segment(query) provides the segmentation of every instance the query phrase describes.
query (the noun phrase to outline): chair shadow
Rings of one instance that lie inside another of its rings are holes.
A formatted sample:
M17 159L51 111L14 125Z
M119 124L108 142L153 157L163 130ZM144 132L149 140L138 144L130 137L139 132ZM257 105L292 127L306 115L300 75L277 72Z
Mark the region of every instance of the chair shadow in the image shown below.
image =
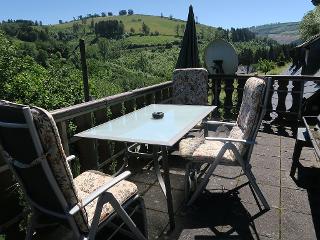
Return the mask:
M309 167L305 167L300 164L299 163L297 170L297 177L292 177L293 180L296 184L299 187L307 190L311 213L313 220L314 227L317 238L318 239L320 239L320 170L319 168Z
M176 229L169 237L169 239L215 239L260 239L254 224L254 220L266 212L264 209L252 216L242 203L238 191L231 190L226 192L213 192L205 191L196 201L192 207L182 210L181 213L184 216L178 219L181 221L177 223ZM211 234L207 233L211 230Z

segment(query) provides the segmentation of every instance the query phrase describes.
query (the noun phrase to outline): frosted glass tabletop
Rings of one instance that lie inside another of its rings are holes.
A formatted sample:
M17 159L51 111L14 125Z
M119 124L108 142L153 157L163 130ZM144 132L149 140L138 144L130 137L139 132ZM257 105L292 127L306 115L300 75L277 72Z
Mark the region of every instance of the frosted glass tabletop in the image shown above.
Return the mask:
M124 142L141 143L166 146L172 146L197 124L216 108L215 106L185 105L161 104L152 104L143 108L130 113L74 135L77 137L90 138L105 140L112 140ZM165 116L161 119L153 119L152 114L154 112L163 112Z

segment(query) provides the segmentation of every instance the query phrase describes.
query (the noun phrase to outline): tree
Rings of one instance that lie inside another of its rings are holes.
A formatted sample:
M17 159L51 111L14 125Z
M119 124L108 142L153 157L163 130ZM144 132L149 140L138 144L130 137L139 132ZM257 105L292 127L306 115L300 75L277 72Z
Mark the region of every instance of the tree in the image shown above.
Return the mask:
M83 18L81 21L83 25L87 24L87 18Z
M142 23L142 33L145 33L143 34L148 35L150 33L150 29L143 21Z
M127 15L127 11L125 10L120 10L119 13L120 17L121 16Z
M91 31L94 32L95 26L94 20L92 17L91 21L90 26Z
M310 1L312 2L314 6L316 6L320 5L320 0L314 0Z
M173 15L170 14L169 19L172 20L173 19Z
M251 48L245 48L240 52L239 57L239 62L244 65L247 66L247 73L249 72L250 66L253 62L253 52Z
M105 12L101 12L101 17L106 17L106 13Z
M101 55L104 61L105 61L110 50L110 43L107 39L103 38L100 38L98 42L98 46L99 52Z
M59 24L62 24L64 22L61 20L59 20Z
M108 12L108 16L113 16L113 13L112 12Z
M179 36L180 29L180 25L176 25L175 32L176 30L176 36Z
M80 24L78 23L73 23L72 27L73 33L77 35L80 29Z
M257 68L258 70L264 72L262 73L266 74L274 68L275 68L275 63L271 61L264 59L260 59L257 64Z
M116 20L110 20L106 21L102 21L95 23L95 28L94 26L95 34L98 35L108 38L115 38L117 39L121 37L124 33L124 25L120 20L120 22Z
M313 10L307 13L303 18L299 26L300 33L303 39L306 40L315 35L320 33L320 5Z
M38 52L37 59L36 57L37 62L43 66L47 66L48 56L47 52L41 49Z
M135 29L132 27L131 26L130 31L131 33L135 33Z
M161 16L162 19L164 17L162 11L160 16Z
M135 12L131 9L128 10L128 15L133 15L134 13Z

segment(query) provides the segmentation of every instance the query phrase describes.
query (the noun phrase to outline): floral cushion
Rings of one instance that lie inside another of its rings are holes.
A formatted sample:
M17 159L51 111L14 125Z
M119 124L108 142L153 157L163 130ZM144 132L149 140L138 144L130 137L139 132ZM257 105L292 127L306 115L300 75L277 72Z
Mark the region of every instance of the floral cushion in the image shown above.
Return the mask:
M242 130L244 134L244 138L247 139L251 134L251 130L253 130L259 116L259 109L262 102L263 93L266 86L265 80L254 77L250 77L246 82L244 89L243 97L242 102L237 120L237 124Z
M180 156L187 157L191 157L195 150L203 143L204 143L205 139L202 137L189 137L182 139L179 143L179 148Z
M218 141L206 140L193 152L192 157L192 159L196 161L211 161L215 158L216 158L224 144L224 142ZM222 158L220 163L226 165L233 165L237 164L235 156L231 150L227 150L224 154ZM243 139L243 135L244 136L242 131L238 126L234 126L227 137L230 138L239 139ZM244 150L244 145L241 143L233 143L241 154L243 154Z
M57 182L66 200L69 207L74 207L79 201L75 188L73 181L73 177L71 171L67 162L57 127L56 126L55 122L50 113L43 109L35 107L32 107L31 110L35 125L38 132L43 149L46 154L47 152L47 159L48 163ZM74 216L77 223L81 231L86 232L88 231L88 228L86 212L83 210L78 213Z
M104 184L112 179L112 177L100 172L91 170L92 171L87 171L81 174L73 180L79 197L82 200ZM121 205L138 192L137 186L135 184L128 181L123 180L112 187L107 191L112 193L113 195ZM88 224L91 225L94 215L97 203L97 199L96 199L84 208L87 212L88 220ZM100 222L104 221L114 210L112 206L108 203L103 206L102 212L100 218Z
M206 69L202 68L190 68L186 69L176 69L173 73L173 103L176 104L205 105L209 104L208 103L208 73Z
M234 125L230 132L226 137L228 138L239 139L248 139L250 136L255 124L256 125L259 114L259 109L261 102L265 85L264 80L254 77L250 77L245 84L243 100L235 127ZM205 138L187 138L180 141L179 148L181 155L193 161L212 161L218 154L224 144L223 142L208 140L203 139ZM232 151L227 150L222 158L221 164L227 164L234 165L236 160L234 155ZM244 154L246 149L243 143L236 142L232 143L235 145L241 155Z

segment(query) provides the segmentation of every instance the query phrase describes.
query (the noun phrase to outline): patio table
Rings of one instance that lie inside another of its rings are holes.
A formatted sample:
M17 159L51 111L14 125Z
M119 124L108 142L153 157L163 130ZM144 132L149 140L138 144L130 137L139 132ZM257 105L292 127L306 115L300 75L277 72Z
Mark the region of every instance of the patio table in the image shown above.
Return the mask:
M158 104L152 104L145 107L122 116L82 132L75 135L76 137L89 138L103 140L110 140L133 143L149 144L153 146L153 152L152 156L157 177L162 190L166 198L169 217L170 229L174 228L175 224L169 173L167 148L172 146L176 143L196 125L201 121L217 107L213 106L189 105ZM164 112L164 117L160 119L155 119L151 116L153 112ZM163 178L160 171L159 159L162 159Z

